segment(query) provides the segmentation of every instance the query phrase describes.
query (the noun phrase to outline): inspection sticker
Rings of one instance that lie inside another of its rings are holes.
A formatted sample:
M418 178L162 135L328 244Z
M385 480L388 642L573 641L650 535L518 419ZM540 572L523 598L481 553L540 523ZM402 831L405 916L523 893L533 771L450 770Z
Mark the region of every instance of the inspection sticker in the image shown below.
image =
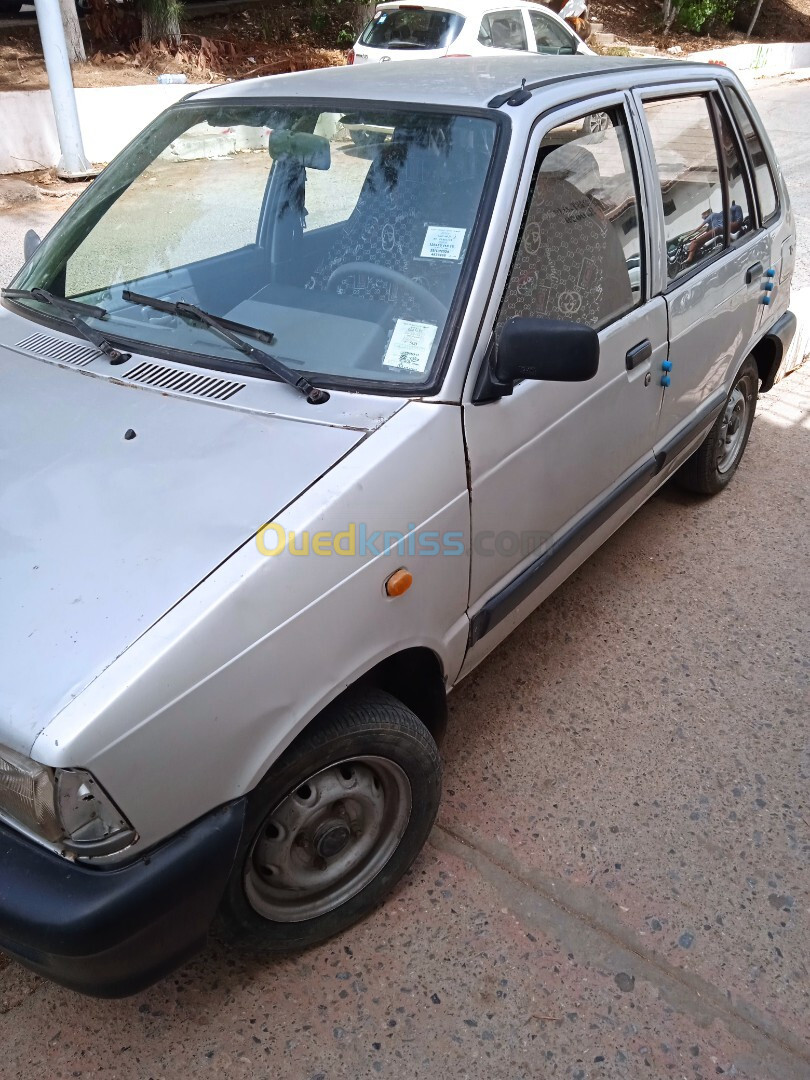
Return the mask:
M459 259L463 242L466 234L466 229L462 228L434 226L428 226L420 257L454 260Z
M383 360L385 366L421 373L425 371L437 329L434 325L397 319L394 330Z

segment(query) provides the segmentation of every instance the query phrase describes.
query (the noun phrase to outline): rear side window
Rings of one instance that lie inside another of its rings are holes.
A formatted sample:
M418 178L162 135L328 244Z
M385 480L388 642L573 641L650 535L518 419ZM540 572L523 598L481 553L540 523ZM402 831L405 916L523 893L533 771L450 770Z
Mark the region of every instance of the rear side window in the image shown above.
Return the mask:
M738 94L730 87L724 87L725 95L743 137L752 166L762 220L766 221L778 211L778 201L775 184L766 153L760 139L753 126L749 115Z
M528 46L522 12L518 10L494 12L483 16L478 37L479 42L488 47L517 50L527 50Z
M708 102L702 95L644 102L644 108L655 155L663 204L668 276L673 279L689 272L725 246L725 216L723 204L723 187Z
M585 118L550 130L541 144L530 198L498 319L499 326L514 316L543 317L578 322L598 329L631 310L642 300L642 237L635 172L624 109L619 108L598 114L604 119L597 134L583 134Z
M464 23L464 17L458 13L430 9L402 8L378 12L361 34L360 43L370 47L384 49L418 49L429 50L447 48L459 34Z
M576 51L572 36L565 31L562 27L543 13L531 11L530 19L536 43L537 52L545 54L572 54Z

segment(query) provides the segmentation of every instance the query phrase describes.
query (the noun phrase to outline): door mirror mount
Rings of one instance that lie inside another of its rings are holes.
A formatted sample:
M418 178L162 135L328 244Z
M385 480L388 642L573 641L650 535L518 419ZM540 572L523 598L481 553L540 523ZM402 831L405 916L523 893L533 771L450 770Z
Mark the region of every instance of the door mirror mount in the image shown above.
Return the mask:
M41 239L34 229L29 229L25 234L23 243L24 259L26 263L29 260L41 243Z
M510 319L498 330L491 343L474 390L473 403L478 404L497 400L501 397L511 395L514 385L523 379L571 382L587 381L597 374L599 358L599 340L597 331L583 324L541 318L515 317Z

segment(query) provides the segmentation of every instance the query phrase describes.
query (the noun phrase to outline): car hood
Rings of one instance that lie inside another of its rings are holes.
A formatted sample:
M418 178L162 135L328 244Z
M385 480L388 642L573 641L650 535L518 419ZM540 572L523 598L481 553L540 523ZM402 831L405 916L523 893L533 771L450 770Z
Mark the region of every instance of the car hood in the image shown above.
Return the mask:
M362 426L304 421L171 396L40 361L0 356L0 742L26 754L43 727L131 644L214 569L357 444L366 433ZM290 395L288 388L268 383L269 393ZM372 425L383 422L378 410Z

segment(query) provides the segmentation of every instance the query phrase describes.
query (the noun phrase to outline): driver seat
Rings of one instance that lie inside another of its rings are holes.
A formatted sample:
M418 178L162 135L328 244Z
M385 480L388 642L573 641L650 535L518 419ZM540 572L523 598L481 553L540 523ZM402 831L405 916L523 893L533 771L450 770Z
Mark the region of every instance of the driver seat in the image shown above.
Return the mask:
M335 242L316 268L305 287L316 290L325 290L336 269L351 263L377 264L393 270L428 288L430 284L421 273L415 273L413 263L419 256L425 233L425 222L431 219L431 209L435 206L442 179L442 161L438 150L395 137L381 146L368 172L353 212L343 225ZM418 314L419 302L403 286L372 273L350 271L333 281L331 286L339 294L348 294L373 302L396 304L398 313L404 316Z

